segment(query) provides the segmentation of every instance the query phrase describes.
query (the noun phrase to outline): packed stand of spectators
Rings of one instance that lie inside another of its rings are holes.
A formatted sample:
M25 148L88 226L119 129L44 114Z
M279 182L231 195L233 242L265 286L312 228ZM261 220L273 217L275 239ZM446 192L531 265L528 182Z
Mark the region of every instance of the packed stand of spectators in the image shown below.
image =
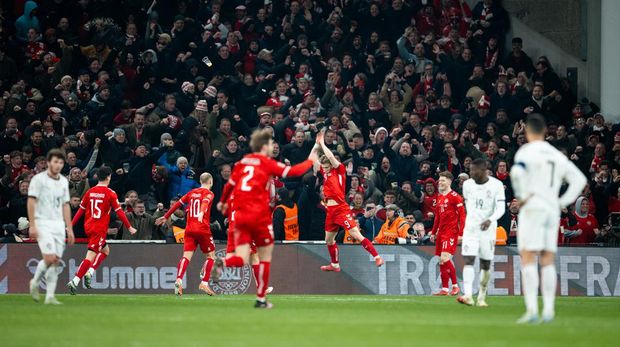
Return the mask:
M183 211L177 211L169 224L157 228L153 223L179 196L198 186L197 177L206 170L214 175L214 191L218 199L235 163L248 151L248 138L254 129L271 128L277 141L275 159L294 165L309 155L318 131L325 130L326 143L347 167L347 197L366 237L379 243L425 242L433 217L437 172L448 170L455 176L454 187L459 192L473 158L487 159L490 174L504 182L510 208L501 222L510 243L515 241L517 204L512 199L509 172L515 152L525 141L523 119L532 112L544 114L549 124L548 140L567 154L592 180L574 208L564 211L561 243L618 243L613 212L620 212L620 125L607 123L595 104L577 98L568 81L557 74L546 57L529 58L521 38L513 38L511 51L503 51L509 18L498 1L482 0L472 8L460 0L335 0L313 1L229 0L197 1L45 0L4 2L1 11L0 82L1 152L4 164L0 169L0 217L9 241L27 236L26 204L29 178L46 168L45 155L50 148L65 148L68 158L63 173L70 179L72 208L76 211L83 193L96 183L96 168L103 164L114 169L111 187L124 199L122 203L138 233L132 236L115 220L110 225L109 238L174 240L175 228L183 228ZM274 181L275 190L286 186L286 196L273 195L278 222L292 210L298 213L299 240L322 240L325 210L321 203L321 179L310 172L301 179ZM225 240L227 220L213 208L214 238ZM282 239L286 233L280 228L277 237Z

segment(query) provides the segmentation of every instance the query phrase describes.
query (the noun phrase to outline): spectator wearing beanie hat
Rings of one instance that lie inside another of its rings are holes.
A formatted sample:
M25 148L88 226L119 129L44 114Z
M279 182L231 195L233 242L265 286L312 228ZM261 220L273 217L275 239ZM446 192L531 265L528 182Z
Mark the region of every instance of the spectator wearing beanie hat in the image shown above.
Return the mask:
M181 86L181 91L174 94L176 99L176 106L181 112L185 116L189 115L194 109L194 104L196 100L195 91L195 85L188 81L184 81Z

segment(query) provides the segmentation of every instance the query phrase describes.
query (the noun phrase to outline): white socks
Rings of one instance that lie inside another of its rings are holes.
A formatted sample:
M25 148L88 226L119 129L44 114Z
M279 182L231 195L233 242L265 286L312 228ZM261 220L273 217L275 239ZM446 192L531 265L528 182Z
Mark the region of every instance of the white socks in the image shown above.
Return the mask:
M72 282L76 287L80 282L80 278L76 276L74 276L73 280L72 278Z
M475 275L475 271L473 266L471 265L465 265L463 269L463 290L464 296L468 297L472 297L473 293L473 283Z
M95 271L96 270L92 267L90 268L89 269L87 273L91 276L93 276L93 275Z
M542 267L541 272L541 290L543 298L543 317L553 318L554 314L554 305L557 283L557 276L556 269L554 264Z
M57 284L58 274L58 266L54 265L48 268L45 274L46 282L46 300L49 299L54 298L56 288Z
M478 295L478 300L483 300L487 297L486 296L489 280L490 282L491 274L490 268L489 270L481 270L480 273L480 287Z
M538 315L538 297L539 281L537 263L522 265L522 272L523 292L527 313L529 314ZM553 270L555 274L555 269L553 269Z
M40 260L35 271L35 273L33 278L34 280L37 284L38 285L43 276L48 268L48 267L44 260Z

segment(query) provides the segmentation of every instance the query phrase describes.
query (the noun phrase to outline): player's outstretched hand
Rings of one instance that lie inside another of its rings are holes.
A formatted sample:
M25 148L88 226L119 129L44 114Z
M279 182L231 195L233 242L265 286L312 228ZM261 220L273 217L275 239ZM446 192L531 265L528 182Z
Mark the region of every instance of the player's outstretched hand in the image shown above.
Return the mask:
M129 231L131 235L135 235L137 231L137 228L136 230L133 226L129 228Z
M72 229L67 229L67 240L69 245L73 245L75 242L75 238L74 233Z
M435 241L435 236L436 235L432 234L430 236L430 241L434 243Z
M157 226L161 226L162 225L166 222L166 218L162 216L163 217L158 218L155 223Z

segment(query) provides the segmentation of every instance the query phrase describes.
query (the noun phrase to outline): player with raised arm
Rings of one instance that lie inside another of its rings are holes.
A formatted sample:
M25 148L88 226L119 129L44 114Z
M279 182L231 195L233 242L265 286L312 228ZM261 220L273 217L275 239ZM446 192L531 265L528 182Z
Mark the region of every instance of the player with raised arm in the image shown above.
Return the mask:
M470 168L471 178L465 181L463 185L463 196L467 213L462 242L462 253L465 264L463 270L463 295L456 300L460 303L471 306L475 303L472 297L475 273L473 265L476 257L480 257L480 286L476 304L480 307L487 307L486 298L487 289L491 274L490 267L493 259L496 236L497 221L504 215L506 206L504 188L502 182L495 178L487 176L487 163L484 159L478 158L473 161Z
M213 184L213 179L210 173L205 172L201 174L200 179L201 187L192 190L186 194L173 205L170 208L165 215L156 220L156 225L163 225L170 216L181 206L185 206L187 223L184 236L184 249L183 256L177 266L177 277L175 283L175 294L181 296L183 292L182 282L187 268L198 245L202 252L206 254L207 258L203 266L203 271L202 280L199 286L200 290L211 296L215 295L215 293L208 284L216 258L215 253L215 247L210 227L210 220L211 208L214 197L214 193L210 190Z
M557 281L557 275L555 265L555 254L557 250L558 227L560 223L561 209L573 203L585 187L587 180L581 171L564 155L545 140L547 129L545 119L540 114L530 114L526 120L525 133L528 143L522 146L516 153L510 175L514 192L519 204L517 241L521 259L521 269L526 313L516 322L523 324L538 322L538 301L539 279L537 256L541 269L541 289L543 300L542 322L553 321L555 314L554 304ZM569 185L560 197L560 191L564 182Z
M253 152L243 157L235 166L234 172L229 181L232 186L235 201L234 208L231 213L234 214L234 231L235 255L228 257L224 262L227 267L241 267L250 262L251 245L252 241L256 244L259 258L257 295L256 308L271 308L272 304L266 300L266 292L268 287L273 247L273 234L269 187L272 177L293 177L300 176L309 170L317 159L317 152L313 150L307 160L294 166L289 166L272 159L274 144L271 129L256 130L251 136L250 147Z
M90 288L91 280L93 274L110 253L110 248L106 242L107 232L110 220L110 211L114 210L119 218L132 234L136 234L136 229L132 227L127 217L119 203L117 195L109 186L111 179L112 171L109 167L101 166L97 171L98 184L94 187L90 188L84 195L77 213L73 218L72 225L76 225L84 214L84 226L88 239L88 247L86 255L75 274L74 278L66 285L73 296L77 293L77 286L83 277L86 288Z
M458 238L463 235L463 231L466 215L462 197L450 188L454 177L450 172L446 171L439 174L438 185L439 194L435 210L434 223L431 232L431 240L434 241L436 246L435 255L440 257L439 262L442 289L433 295L439 296L458 295L460 291L458 285L455 267L452 258L456 250L458 242ZM452 290L449 290L449 285L450 279L452 282Z
M30 223L29 230L30 237L37 240L43 259L39 261L34 276L30 281L29 287L32 298L39 302L39 284L44 275L46 280L46 293L45 304L61 304L55 297L55 291L59 274L58 265L65 249L65 237L71 246L75 240L71 222L70 202L68 180L64 177L60 173L65 164L65 152L59 149L51 149L47 155L47 170L36 175L31 180L28 192L27 212Z
M326 208L325 233L325 239L331 260L329 265L321 266L321 271L327 271L340 272L339 256L338 247L335 240L339 226L346 230L352 238L361 243L362 247L373 257L377 267L383 266L384 261L379 255L371 241L366 238L361 234L356 220L350 208L345 199L346 173L345 165L340 162L326 145L322 136L317 137L317 143L323 154L319 160L320 167L318 171L323 177L324 181L323 185L324 201Z

